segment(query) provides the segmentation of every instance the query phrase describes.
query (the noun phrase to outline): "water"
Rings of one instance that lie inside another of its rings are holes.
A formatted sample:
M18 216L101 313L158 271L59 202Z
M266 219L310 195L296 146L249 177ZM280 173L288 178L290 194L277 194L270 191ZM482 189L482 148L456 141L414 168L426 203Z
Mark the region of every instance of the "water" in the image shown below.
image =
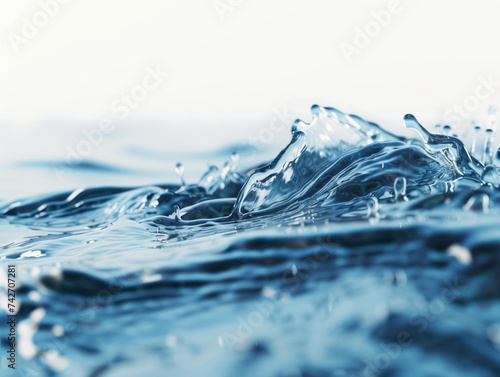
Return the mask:
M20 376L282 376L499 376L500 368L500 181L495 108L491 109L484 126L478 123L468 136L452 137L449 127L436 128L442 133L430 133L411 115L404 116L405 127L415 130L414 137L397 136L372 123L334 109L313 106L311 123L297 121L291 126L292 140L268 165L243 168L244 152L236 150L221 167L210 166L195 185L184 178L185 166L179 162L174 169L178 177L167 184L136 187L96 187L3 202L0 220L2 265L16 264L18 281L18 359L15 373ZM2 331L2 345L6 346L6 331Z

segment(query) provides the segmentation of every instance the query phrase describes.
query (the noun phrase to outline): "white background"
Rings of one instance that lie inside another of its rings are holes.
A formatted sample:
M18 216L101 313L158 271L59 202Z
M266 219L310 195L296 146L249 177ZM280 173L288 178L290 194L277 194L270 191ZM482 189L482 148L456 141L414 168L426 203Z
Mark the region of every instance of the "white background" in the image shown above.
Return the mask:
M400 1L400 12L391 16L389 23L349 62L340 48L342 42L353 44L357 28L363 29L374 19L373 12L386 11L389 1L253 0L222 0L233 9L219 16L212 0L175 1L159 0L74 0L65 5L16 52L10 40L12 33L21 35L24 19L31 20L41 8L38 1L0 0L0 156L3 163L44 158L64 160L68 145L75 145L82 137L81 130L96 128L103 117L112 116L111 103L142 81L147 66L159 65L171 75L117 126L139 145L171 151L208 150L236 141L255 137L262 128L269 127L277 110L308 120L309 107L315 103L353 113L396 130L402 128L403 114L412 113L426 126L444 122L443 113L473 95L481 77L500 81L500 50L498 46L500 6L498 1L430 0ZM91 154L93 159L112 160L113 138L108 138ZM470 114L482 120L489 104L497 102L500 96L497 89ZM288 124L282 135L276 135L277 140L288 140ZM469 127L469 118L465 118L459 127Z

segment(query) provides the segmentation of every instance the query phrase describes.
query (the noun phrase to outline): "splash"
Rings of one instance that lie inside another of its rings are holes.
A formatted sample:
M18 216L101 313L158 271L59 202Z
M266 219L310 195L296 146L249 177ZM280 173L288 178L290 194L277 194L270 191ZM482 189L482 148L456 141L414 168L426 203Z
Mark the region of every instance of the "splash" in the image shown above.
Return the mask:
M491 108L484 124L474 124L469 134L452 136L451 126L438 127L432 134L411 115L404 116L403 124L413 136L399 136L357 116L314 105L310 123L297 120L291 127L291 141L270 163L247 170L241 169L237 150L222 167L210 166L195 185L186 181L183 164L177 164L178 183L141 187L97 187L20 200L1 207L0 229L10 237L0 247L2 260L18 263L22 283L20 321L25 331L20 342L23 369L36 370L38 375L164 375L190 376L203 369L210 375L277 376L363 375L378 370L377 358L388 347L399 352L383 370L389 374L400 374L409 367L420 374L463 375L464 370L483 376L497 375L500 369L498 332L500 256L500 192L500 154L496 140L496 108ZM411 346L397 342L402 332L412 339ZM65 344L56 351L47 344ZM444 288L454 294L442 297ZM470 318L476 326L470 331Z

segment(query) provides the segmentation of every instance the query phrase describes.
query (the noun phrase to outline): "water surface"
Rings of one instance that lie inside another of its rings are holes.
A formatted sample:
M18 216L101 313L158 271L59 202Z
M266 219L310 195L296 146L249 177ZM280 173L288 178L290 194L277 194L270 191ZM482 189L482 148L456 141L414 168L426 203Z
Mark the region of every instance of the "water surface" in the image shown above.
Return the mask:
M19 333L17 370L10 375L29 376L288 376L500 376L500 196L499 161L494 108L482 126L467 135L455 136L449 126L428 131L411 115L404 116L405 127L415 130L414 137L400 137L373 123L335 109L313 106L311 123L296 121L291 128L291 142L273 159L263 165L244 161L245 150L225 151L226 163L209 167L196 184L184 178L184 165L176 166L177 179L150 186L83 187L74 190L3 201L0 218L0 256L3 265L16 264L18 272Z

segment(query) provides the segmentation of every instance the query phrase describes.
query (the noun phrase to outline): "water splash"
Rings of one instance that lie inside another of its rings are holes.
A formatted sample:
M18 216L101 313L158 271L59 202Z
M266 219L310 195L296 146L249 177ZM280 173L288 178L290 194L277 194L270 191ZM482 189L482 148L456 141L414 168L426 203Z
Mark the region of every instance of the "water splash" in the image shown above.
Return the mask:
M447 124L430 132L411 115L404 116L403 125L416 131L414 137L397 136L376 124L331 108L313 106L311 122L297 120L291 127L291 141L274 159L263 166L244 170L237 150L223 166L210 165L197 183L185 183L183 164L175 166L181 183L121 188L89 188L15 201L0 208L2 234L13 234L12 240L0 246L2 259L16 262L20 270L20 318L26 329L22 356L25 367L39 367L38 375L158 375L166 370L174 375L191 376L204 369L209 375L281 376L292 370L298 375L329 375L333 372L363 375L366 365L380 354L379 344L391 344L402 331L413 338L412 346L393 361L387 373L396 374L409 367L421 374L458 375L471 369L486 377L500 370L495 332L498 320L500 251L500 187L495 107L490 109L483 131L477 124L469 137L455 135ZM454 296L439 315L434 313L424 332L418 325L439 302L443 289L453 290ZM54 337L67 339L66 347L54 353L44 348ZM433 351L433 358L422 364L418 356ZM474 318L474 331L470 330L470 318Z

